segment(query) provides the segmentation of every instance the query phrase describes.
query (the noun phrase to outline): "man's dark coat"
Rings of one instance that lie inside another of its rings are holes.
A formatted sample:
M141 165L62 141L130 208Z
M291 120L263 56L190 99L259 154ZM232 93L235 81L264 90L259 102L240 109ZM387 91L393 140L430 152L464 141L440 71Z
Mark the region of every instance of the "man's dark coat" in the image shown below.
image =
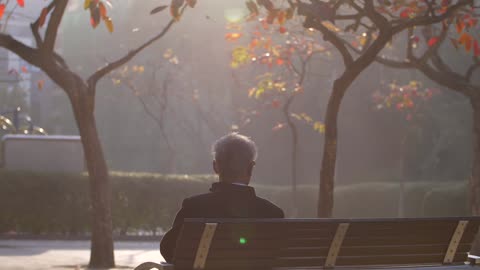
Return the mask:
M172 228L166 233L161 242L160 247L161 254L167 262L171 263L173 260L176 242L182 226L184 218L284 218L284 211L272 203L266 200L256 196L254 188L246 186L218 182L213 184L210 193L203 194L185 199L180 210L176 216Z

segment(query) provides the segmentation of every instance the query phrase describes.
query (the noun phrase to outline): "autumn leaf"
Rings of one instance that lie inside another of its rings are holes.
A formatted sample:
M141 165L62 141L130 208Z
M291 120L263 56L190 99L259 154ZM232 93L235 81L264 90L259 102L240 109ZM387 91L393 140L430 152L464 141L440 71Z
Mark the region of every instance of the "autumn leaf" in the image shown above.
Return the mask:
M40 91L41 90L44 88L45 81L44 80L41 80L37 81L37 87Z
M433 37L429 39L427 43L429 47L433 47L434 45L438 43L439 39L438 37Z
M5 10L5 4L0 4L0 20L1 20L4 14Z
M286 33L287 32L287 28L283 26L280 26L279 28L279 32L282 34Z
M197 0L186 0L188 5L192 8L194 8L197 2Z
M232 42L237 40L243 35L240 33L237 32L233 33L227 33L225 36L225 40Z
M161 5L163 6L159 6L151 10L150 13L152 15L160 12L164 10L169 6L165 5Z
M477 40L475 40L474 43L473 47L474 51L474 55L477 57L480 56L480 48L479 44Z
M21 69L22 72L24 73L28 73L28 70L26 66L22 66Z
M176 21L180 20L180 9L183 5L184 4L184 0L172 0L170 7L170 11L171 15Z
M105 6L101 1L98 6L100 14L101 17L105 19L106 17L107 19L107 11Z
M456 24L456 29L458 34L459 32L459 34L463 32L465 25L463 21L459 20L458 20Z
M106 17L104 20L104 22L107 28L110 33L113 33L114 29L114 27L112 19L110 17Z
M279 13L278 11L277 19L279 24L281 25L285 24L286 20L286 12L284 11L280 11Z
M465 49L468 53L471 49L473 37L467 33L465 31L460 37L458 41L458 43L465 46Z
M17 0L17 4L21 7L23 8L25 5L24 0Z
M325 133L325 125L322 123L317 121L317 123L316 121L313 125L314 130L320 132L318 133L323 133L321 134Z
M45 24L46 18L48 14L48 10L47 8L43 8L41 14L39 18L39 27L41 27Z
M84 3L84 9L86 10L90 8L91 0L85 0Z

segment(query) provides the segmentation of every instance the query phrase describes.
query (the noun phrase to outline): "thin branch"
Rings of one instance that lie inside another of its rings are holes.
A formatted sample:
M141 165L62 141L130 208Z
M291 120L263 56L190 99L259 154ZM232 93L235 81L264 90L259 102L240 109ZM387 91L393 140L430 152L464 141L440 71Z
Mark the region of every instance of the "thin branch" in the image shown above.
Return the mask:
M47 52L53 52L58 32L58 28L65 12L66 7L69 1L66 0L55 0L55 7L50 18L46 32L45 36L44 45L41 49Z
M303 27L309 28L313 28L319 31L323 34L325 41L327 41L337 48L341 55L345 66L348 66L353 63L354 60L352 56L345 45L344 46L343 40L334 33L328 29L320 22L316 20L311 16L307 16Z
M108 64L104 67L98 70L89 77L88 82L89 89L93 92L99 80L112 71L126 63L130 60L140 52L152 44L156 41L160 39L166 34L176 21L175 19L171 19L169 22L160 33L149 40L134 50L130 51L128 54L117 60ZM183 14L184 11L187 6L188 5L184 5L181 10L179 14Z
M30 25L32 33L35 39L37 46L37 48L41 48L43 45L43 41L39 33L40 20L42 15L41 13L40 15L35 22ZM55 0L54 0L46 7L47 13L48 15L54 7L55 5Z

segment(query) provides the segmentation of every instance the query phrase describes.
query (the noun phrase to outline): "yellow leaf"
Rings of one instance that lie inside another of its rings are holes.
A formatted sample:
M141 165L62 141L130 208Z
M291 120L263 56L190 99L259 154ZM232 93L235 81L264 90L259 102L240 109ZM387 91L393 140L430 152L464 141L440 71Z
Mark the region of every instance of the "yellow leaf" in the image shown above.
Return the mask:
M259 99L264 92L265 90L264 88L261 88L257 89L257 90L255 94L255 98L258 99Z
M106 26L109 32L112 33L114 31L114 27L112 19L110 17L106 17L104 20Z
M91 1L92 0L85 0L84 3L84 9L86 10L90 7Z
M324 132L325 134L325 125L323 123L316 121L318 122L315 122L313 127L315 131L319 131L318 132L323 134Z

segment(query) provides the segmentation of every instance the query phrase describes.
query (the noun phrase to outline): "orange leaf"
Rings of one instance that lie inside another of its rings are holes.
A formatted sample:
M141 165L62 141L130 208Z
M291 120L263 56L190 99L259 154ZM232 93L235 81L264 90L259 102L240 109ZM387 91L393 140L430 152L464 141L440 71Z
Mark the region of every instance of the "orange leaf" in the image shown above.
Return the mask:
M172 16L176 21L180 20L180 9L183 5L184 4L184 0L172 0L171 3L170 7L170 11Z
M25 3L24 5L24 0L17 0L17 4L21 7L24 7Z
M5 11L5 4L0 4L0 18L1 20L3 16Z
M99 7L100 15L101 17L105 19L106 17L107 19L107 10L105 6L101 1L98 6Z
M39 18L39 27L42 27L45 23L48 12L48 9L47 8L43 8L41 14Z
M27 73L28 71L27 67L26 66L22 66L21 69L21 70L23 73Z
M465 23L464 25L463 21L458 20L456 26L457 33L460 33L458 34L462 33L465 27Z
M279 31L282 35L283 34L287 32L287 28L283 26L282 25L279 29Z
M230 41L235 41L239 39L242 35L243 34L239 33L235 32L236 33L227 33L225 36L225 40Z
M465 32L461 35L461 36L458 41L459 43L460 44L465 46L465 49L468 53L471 50L473 38L472 36Z
M37 82L37 86L39 90L42 90L44 87L45 81L44 80L40 80Z
M285 24L286 20L286 12L284 11L280 11L277 16L278 23L281 25Z
M278 66L279 65L283 65L284 64L284 60L281 58L277 58L276 62Z

